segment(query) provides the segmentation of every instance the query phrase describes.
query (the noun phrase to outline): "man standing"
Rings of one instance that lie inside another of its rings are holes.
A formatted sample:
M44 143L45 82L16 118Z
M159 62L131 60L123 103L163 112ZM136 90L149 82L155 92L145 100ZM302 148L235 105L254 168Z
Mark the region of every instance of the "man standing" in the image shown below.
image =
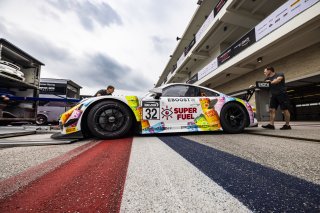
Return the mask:
M270 124L264 125L261 127L268 129L275 129L274 124L275 117L276 111L279 105L283 113L285 121L285 125L279 129L282 130L289 130L292 128L289 124L290 120L289 103L289 98L286 91L285 80L284 74L282 73L276 73L273 67L268 67L264 69L264 74L266 77L265 81L270 83L270 90L271 94L269 111L270 117Z
M102 89L95 93L97 94L93 95L96 97L99 96L112 95L112 94L114 91L114 86L110 85L106 88L108 89Z

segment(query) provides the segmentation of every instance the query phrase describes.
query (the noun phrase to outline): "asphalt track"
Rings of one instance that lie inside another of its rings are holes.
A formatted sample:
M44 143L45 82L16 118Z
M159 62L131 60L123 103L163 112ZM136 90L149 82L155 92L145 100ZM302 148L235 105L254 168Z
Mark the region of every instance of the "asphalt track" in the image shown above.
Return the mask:
M132 138L113 141L107 141L99 142L94 146L61 166L57 169L45 175L31 183L21 190L11 196L0 201L0 212L80 212L115 212L119 211L123 189L131 148Z
M158 137L139 137L89 143L77 148L77 152L73 151L73 156L65 160L60 159L70 157L70 152L63 156L49 161L24 173L0 182L0 212L320 212L320 185L311 182L283 172L194 141L183 137L169 135ZM62 161L63 163L52 165L57 161ZM29 181L22 182L29 177Z

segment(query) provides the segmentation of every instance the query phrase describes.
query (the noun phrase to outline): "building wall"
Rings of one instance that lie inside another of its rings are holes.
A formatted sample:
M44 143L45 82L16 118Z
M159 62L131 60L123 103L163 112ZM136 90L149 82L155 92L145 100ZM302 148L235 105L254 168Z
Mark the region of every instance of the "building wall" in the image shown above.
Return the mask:
M317 43L300 51L272 63L269 65L274 67L277 72L282 72L285 74L286 82L293 82L300 79L311 76L320 74L320 43ZM229 82L226 84L213 88L219 91L223 92L227 94L240 90L248 88L250 85L254 85L256 80L263 80L265 77L263 71L266 65L265 65L255 70ZM269 120L268 107L269 109L269 95L267 91L258 91L251 97L250 103L256 108L257 112L257 117L259 121L265 121ZM279 109L276 116L276 120L282 120L282 115Z
M275 67L276 72L282 72L285 74L286 82L289 82L298 79L302 78L305 76L309 76L313 74L319 74L320 70L320 43L316 43L318 44L313 45L293 54L274 62L268 65ZM256 80L263 80L265 77L263 71L266 65L265 65L257 69L227 83L219 86L213 89L229 94L229 93L248 88L252 84L254 85Z

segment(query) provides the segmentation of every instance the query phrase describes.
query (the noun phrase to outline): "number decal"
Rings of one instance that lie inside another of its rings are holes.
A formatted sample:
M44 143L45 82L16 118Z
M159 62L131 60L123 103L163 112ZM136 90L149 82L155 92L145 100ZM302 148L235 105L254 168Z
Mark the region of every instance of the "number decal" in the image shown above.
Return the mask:
M152 119L152 120L156 120L158 119L157 115L158 111L156 108L146 108L145 111L146 113L145 118L149 120Z
M160 120L160 107L159 102L157 102L145 101L147 102L143 102L142 107L143 105L143 120Z

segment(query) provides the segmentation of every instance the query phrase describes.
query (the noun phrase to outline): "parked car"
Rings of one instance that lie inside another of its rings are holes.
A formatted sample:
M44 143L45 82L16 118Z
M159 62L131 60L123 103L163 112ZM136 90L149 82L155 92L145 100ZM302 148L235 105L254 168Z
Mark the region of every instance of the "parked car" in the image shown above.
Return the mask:
M60 115L70 109L71 107L70 103L64 102L53 101L45 102L40 101L38 108L37 113L36 123L39 125L45 125L49 123L58 123L60 118Z
M133 129L137 129L138 133L144 134L189 132L222 131L229 133L241 133L247 127L256 125L256 120L251 106L247 101L237 98L231 97L211 89L205 87L186 84L176 83L174 84L169 84L153 89L143 97L139 98L136 96L102 96L91 98L84 100L77 105L61 115L60 122L61 133L52 137L85 137L91 135L100 138L106 139L124 137Z
M2 60L0 60L0 73L14 78L23 81L25 81L24 73L20 71L20 67L16 65L6 61Z

